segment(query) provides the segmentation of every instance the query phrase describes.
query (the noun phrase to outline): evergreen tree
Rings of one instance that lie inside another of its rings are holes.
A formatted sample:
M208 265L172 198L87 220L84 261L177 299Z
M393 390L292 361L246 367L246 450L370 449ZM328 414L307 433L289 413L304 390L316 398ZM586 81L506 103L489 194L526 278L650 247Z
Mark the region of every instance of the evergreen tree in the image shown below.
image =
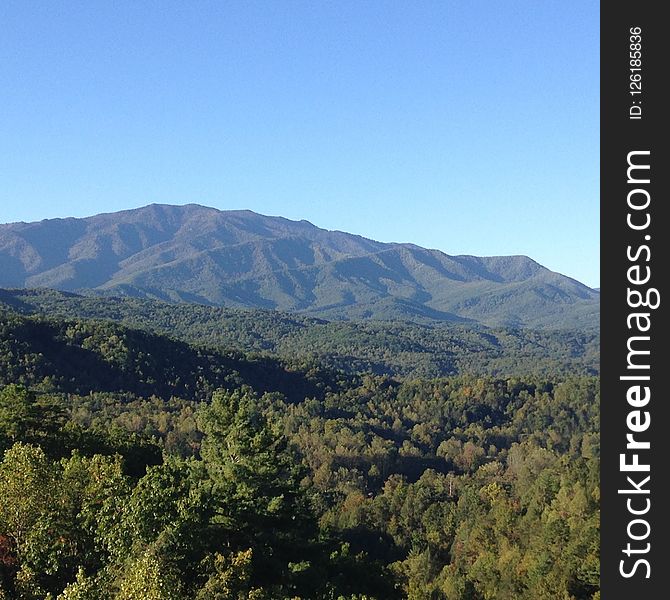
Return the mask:
M287 439L261 415L258 399L249 388L231 392L221 391L214 394L211 404L200 411L199 420L204 435L201 452L204 466L210 478L215 507L214 523L224 532L230 552L252 550L252 582L265 586L284 584L290 588L303 586L309 580L313 547L317 533L316 521L310 507L308 494L299 484L306 473L298 457L288 444Z

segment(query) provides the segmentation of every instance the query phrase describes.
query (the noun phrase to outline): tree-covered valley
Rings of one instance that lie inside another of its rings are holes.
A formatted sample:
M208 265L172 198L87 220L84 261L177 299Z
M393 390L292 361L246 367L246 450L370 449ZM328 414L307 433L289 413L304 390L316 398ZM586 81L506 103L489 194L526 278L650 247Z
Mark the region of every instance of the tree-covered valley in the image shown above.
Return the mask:
M599 597L599 392L596 333L448 327L395 322L335 323L265 311L251 312L143 301L72 297L50 292L3 292L0 330L0 599L346 599L583 599Z
M595 375L599 369L599 332L597 328L559 330L516 328L493 328L470 324L404 320L331 321L278 311L239 309L131 298L87 296L46 289L0 289L0 307L22 314L111 321L130 327L168 336L192 344L242 353L277 357L281 359L311 361L332 369L404 377L428 378L455 375L462 373L505 377L515 375L553 376L570 374Z

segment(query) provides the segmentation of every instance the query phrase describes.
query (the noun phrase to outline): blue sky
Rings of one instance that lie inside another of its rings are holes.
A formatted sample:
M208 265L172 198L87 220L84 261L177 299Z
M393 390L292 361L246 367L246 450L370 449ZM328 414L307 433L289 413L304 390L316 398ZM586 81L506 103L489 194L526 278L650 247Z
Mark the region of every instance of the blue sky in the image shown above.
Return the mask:
M599 2L566 0L400 2L392 1L49 2L2 0L0 10L0 222L87 215L154 203L198 203L223 209L247 208L261 213L308 220L321 227L357 233L383 241L406 241L456 254L522 254L595 287L599 283Z

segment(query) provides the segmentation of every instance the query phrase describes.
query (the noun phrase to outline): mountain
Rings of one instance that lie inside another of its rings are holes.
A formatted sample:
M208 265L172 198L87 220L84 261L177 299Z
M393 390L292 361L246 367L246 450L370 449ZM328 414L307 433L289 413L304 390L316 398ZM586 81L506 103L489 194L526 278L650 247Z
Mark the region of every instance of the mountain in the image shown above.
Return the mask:
M525 256L488 257L455 256L405 243L383 243L347 233L321 229L310 223L260 215L249 211L222 211L193 204L177 206L155 204L142 208L78 219L72 218L0 225L0 287L45 287L68 291L92 290L96 293L233 307L248 307L300 312L329 319L369 318L471 322L494 326L569 328L590 328L598 326L600 293L568 277L551 271Z

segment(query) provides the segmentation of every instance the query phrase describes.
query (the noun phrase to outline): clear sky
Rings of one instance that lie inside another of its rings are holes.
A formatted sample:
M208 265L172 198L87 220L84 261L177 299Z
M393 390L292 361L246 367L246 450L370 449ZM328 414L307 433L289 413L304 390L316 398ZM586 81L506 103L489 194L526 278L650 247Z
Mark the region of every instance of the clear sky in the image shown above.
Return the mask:
M223 209L247 208L265 214L280 215L381 240L411 242L450 253L485 255L523 254L592 286L599 286L599 3L591 0L326 1L80 1L1 0L0 5L0 222L87 215L156 203L198 203Z

